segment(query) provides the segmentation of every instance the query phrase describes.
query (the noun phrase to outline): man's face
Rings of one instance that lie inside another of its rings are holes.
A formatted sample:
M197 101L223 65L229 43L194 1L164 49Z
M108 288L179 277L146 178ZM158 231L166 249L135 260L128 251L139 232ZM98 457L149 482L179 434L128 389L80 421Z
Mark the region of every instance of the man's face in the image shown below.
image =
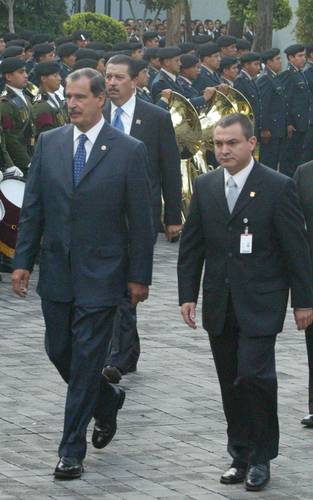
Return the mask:
M302 52L298 52L297 54L289 56L289 61L298 69L303 69L303 66L304 68L306 60L305 53L304 51Z
M75 125L82 131L86 131L91 128L100 120L105 100L105 96L103 92L98 96L93 95L90 89L90 80L86 77L81 77L79 80L75 81L68 80L66 86L66 97L69 115L71 122Z
M128 67L126 64L113 64L107 63L105 80L106 78L106 87L108 95L114 104L118 105L118 106L122 105L129 100L135 91L136 85L136 81L130 77Z
M197 64L187 69L182 70L183 77L184 76L186 76L189 80L193 81L194 80L199 76L200 72L200 63Z
M217 126L214 132L213 141L214 139L215 155L217 160L222 167L226 168L231 175L233 175L248 165L251 158L251 156L256 145L256 138L252 137L248 140L244 135L240 123L236 123L225 128Z
M39 59L39 62L43 62L53 60L55 58L55 54L54 50L50 52L45 54L42 54Z
M149 82L149 74L148 69L144 68L139 73L137 77L137 86L140 88L147 87Z
M41 80L45 87L48 92L55 92L59 89L61 82L61 77L59 73L55 73L50 75L41 77Z
M149 62L151 66L152 66L156 69L159 70L161 69L161 65L160 60L157 56L157 58L151 58Z
M208 30L212 31L214 29L214 25L213 21L208 21L207 26Z
M163 64L165 69L171 73L175 75L178 75L180 71L181 64L179 55L178 57L171 58L169 59L165 59Z
M96 70L103 76L105 76L106 64L104 59L102 58L98 60Z
M146 41L146 47L150 48L154 48L159 46L159 40L156 36L155 38L149 39Z
M88 44L91 41L87 39L83 40L79 39L81 40L76 40L76 44L77 44L79 48L86 48Z
M0 54L4 51L6 47L6 43L5 43L3 38L0 38Z
M256 77L259 74L260 70L260 62L258 61L251 61L253 62L246 63L244 66L244 68L252 78Z
M132 51L131 57L136 60L139 60L143 58L143 54L142 49L136 49Z
M63 62L68 66L71 68L75 65L76 61L76 54L74 53L70 55L63 58Z
M220 54L218 53L216 53L209 56L206 56L203 62L204 62L205 65L213 71L217 71L219 69L220 63Z
M30 48L29 48L25 50L25 60L27 61L31 58L33 54L33 50Z
M274 57L274 58L267 61L267 65L270 69L276 73L278 73L280 72L282 67L282 62L280 54Z
M221 53L222 51L223 56L237 56L237 49L236 44L233 44L227 47L222 48Z
M229 68L225 68L223 72L225 78L231 81L234 81L237 76L239 71L238 65L237 63L233 65L232 64Z
M26 71L25 68L21 68L11 73L7 73L6 76L6 83L7 83L13 87L20 89L23 89L27 84L28 80L28 76Z

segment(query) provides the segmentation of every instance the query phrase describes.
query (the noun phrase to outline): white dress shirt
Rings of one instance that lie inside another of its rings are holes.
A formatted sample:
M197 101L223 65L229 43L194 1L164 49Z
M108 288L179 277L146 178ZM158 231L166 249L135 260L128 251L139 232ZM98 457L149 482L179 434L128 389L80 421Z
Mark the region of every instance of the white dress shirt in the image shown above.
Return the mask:
M94 126L86 132L84 132L80 131L75 125L74 128L73 138L74 144L73 151L73 155L74 157L79 143L79 139L80 135L85 134L88 138L85 143L86 155L86 162L87 162L91 152L93 146L105 122L104 118L102 116L100 120L95 126Z
M136 103L136 94L134 93L130 99L120 107L123 109L123 113L121 115L121 120L123 124L124 128L124 133L128 135L130 134L133 119ZM116 106L111 100L111 125L113 122L115 117L115 113L118 106Z
M49 92L47 92L50 98L47 103L56 109L59 109L60 107L60 105L55 95L55 93Z
M239 172L236 174L232 176L237 186L239 194L242 190L251 171L254 165L255 161L253 157L251 157L251 159L248 165ZM229 189L227 184L228 180L231 176L227 170L228 169L224 168L224 172L225 194L226 198L228 194L228 189Z
M22 89L16 88L12 86L8 85L6 86L8 87L12 90L24 101L27 106L28 106L28 103Z

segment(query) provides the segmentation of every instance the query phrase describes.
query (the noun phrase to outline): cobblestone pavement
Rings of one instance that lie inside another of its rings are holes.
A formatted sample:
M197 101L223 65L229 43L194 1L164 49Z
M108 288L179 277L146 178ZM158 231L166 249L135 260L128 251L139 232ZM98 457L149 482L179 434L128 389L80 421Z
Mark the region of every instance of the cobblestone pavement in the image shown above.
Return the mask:
M277 349L277 366L279 374L279 408L281 431L280 455L272 464L272 480L269 487L261 493L246 493L242 485L224 486L219 483L219 477L230 462L225 449L225 425L216 375L206 334L200 327L195 333L183 325L177 305L176 264L177 244L167 244L161 236L156 248L153 286L149 302L139 307L139 322L142 344L142 354L138 372L123 378L123 385L127 391L126 403L119 415L119 431L111 444L106 450L95 450L90 444L85 462L86 471L82 479L70 482L55 481L52 475L57 459L57 447L61 436L65 391L65 386L45 355L43 344L43 325L38 297L35 293L36 272L33 277L30 294L26 301L14 297L10 290L9 275L5 275L4 282L0 286L0 500L43 500L48 499L67 500L76 499L135 500L166 499L174 500L263 499L313 499L312 480L313 461L312 446L313 430L303 429L299 422L307 410L307 369L304 334L295 331L291 310L289 311L284 333L279 339Z

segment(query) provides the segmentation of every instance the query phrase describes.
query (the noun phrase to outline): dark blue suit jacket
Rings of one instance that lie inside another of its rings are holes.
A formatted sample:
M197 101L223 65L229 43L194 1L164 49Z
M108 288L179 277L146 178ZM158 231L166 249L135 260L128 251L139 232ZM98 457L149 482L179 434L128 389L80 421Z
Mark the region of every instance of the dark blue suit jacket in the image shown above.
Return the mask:
M282 138L286 136L287 126L287 100L279 76L269 70L265 70L263 74L258 78L256 82L259 92L262 105L261 124L260 122L261 130L267 129L270 131L273 138Z
M128 282L138 282L149 286L151 282L154 232L153 234L150 186L147 174L148 164L146 149L142 143L124 134L105 123L98 136L77 186L73 187L73 126L69 125L40 134L29 175L20 220L14 267L32 270L42 241L38 293L43 299L61 302L74 301L79 305L100 307L117 305L123 296Z
M308 83L304 74L302 71L298 71L294 66L289 65L288 69L281 73L280 78L285 91L288 107L287 125L292 125L300 132L306 132L310 123L312 112L312 95Z
M213 87L217 86L221 84L221 80L219 76L216 72L211 72L203 66L201 66L201 69L200 74L197 79L193 81L193 86L199 93L200 94L203 92L206 87Z

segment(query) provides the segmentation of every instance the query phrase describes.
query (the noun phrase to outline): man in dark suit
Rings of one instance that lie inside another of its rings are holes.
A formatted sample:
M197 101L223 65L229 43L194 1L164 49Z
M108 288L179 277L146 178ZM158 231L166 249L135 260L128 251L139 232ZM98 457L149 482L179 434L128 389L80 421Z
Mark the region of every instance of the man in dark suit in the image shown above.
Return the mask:
M311 256L313 256L313 193L312 189L313 181L313 161L312 161L305 164L298 166L294 177L296 184L301 206L303 210L305 219ZM309 325L305 332L308 362L309 372L308 397L308 404L309 414L304 417L301 421L302 424L307 427L313 428L313 325Z
M135 93L137 82L137 63L126 55L118 55L111 58L107 64L106 79L107 92L110 99L106 104L104 110L104 115L107 121L124 132L142 141L146 146L148 152L149 168L149 174L152 186L152 198L153 216L155 237L159 231L161 216L161 195L164 201L164 221L166 237L170 240L178 235L181 229L181 181L180 158L170 114L166 111L137 97ZM140 346L136 318L136 309L132 306L128 292L124 300L118 309L112 345L112 352L108 364L123 374L136 370L140 352Z
M275 368L275 342L277 334L282 330L287 306L289 289L291 289L291 301L298 329L305 329L313 320L313 293L310 255L306 237L303 216L292 180L254 161L252 154L257 142L252 125L245 115L233 114L222 119L216 126L214 134L215 153L221 167L213 172L197 177L189 214L182 234L178 264L179 299L184 320L191 328L196 328L195 315L203 266L205 262L203 285L203 326L207 330L220 384L228 434L228 451L233 459L231 466L221 477L221 483L231 484L245 481L247 490L256 491L262 489L270 479L270 460L277 456L279 436L277 412L277 380Z
M102 448L110 442L116 431L117 412L123 405L125 394L123 390L109 384L101 374L111 339L116 308L128 287L134 305L148 297L148 288L151 281L153 248L153 238L151 200L146 149L142 143L121 133L106 124L102 114L105 98L104 78L96 71L88 68L74 72L66 79L66 91L69 114L72 124L40 135L30 172L21 214L13 277L13 289L20 296L26 296L30 274L41 244L38 292L41 297L46 329L45 343L48 356L68 384L63 435L59 449L60 459L55 470L56 478L71 479L80 477L83 471L82 463L86 453L86 431L90 420L95 416L95 424L92 441L95 448Z
M281 69L281 58L279 49L273 48L262 54L262 59L265 65L264 71L256 82L259 92L262 110L260 127L261 129L260 160L266 165L277 170L281 158L283 143L287 133L287 102L279 76Z

